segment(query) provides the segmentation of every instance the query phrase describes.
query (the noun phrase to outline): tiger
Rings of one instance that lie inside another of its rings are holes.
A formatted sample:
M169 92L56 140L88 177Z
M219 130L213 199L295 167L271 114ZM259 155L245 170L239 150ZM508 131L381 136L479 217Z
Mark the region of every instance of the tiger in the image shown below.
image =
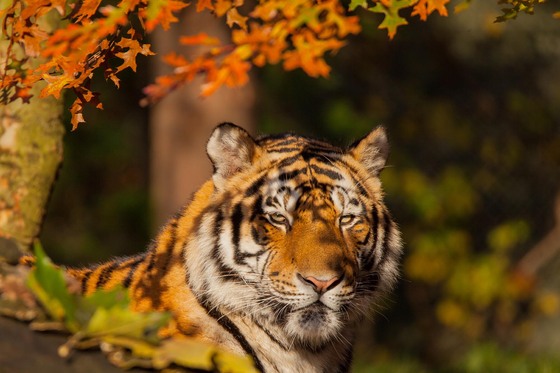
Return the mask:
M207 143L207 154L213 166L213 174L194 195L189 203L165 225L146 251L135 256L114 259L104 263L82 268L67 268L68 274L75 279L84 294L120 286L129 290L133 310L141 311L166 311L172 314L174 322L168 333L210 343L230 352L249 355L259 372L350 372L356 331L368 310L392 290L398 278L402 245L400 232L383 201L384 196L379 176L386 163L389 148L385 129L380 126L345 149L322 141L289 133L254 138L242 128L230 123L223 123L215 128Z

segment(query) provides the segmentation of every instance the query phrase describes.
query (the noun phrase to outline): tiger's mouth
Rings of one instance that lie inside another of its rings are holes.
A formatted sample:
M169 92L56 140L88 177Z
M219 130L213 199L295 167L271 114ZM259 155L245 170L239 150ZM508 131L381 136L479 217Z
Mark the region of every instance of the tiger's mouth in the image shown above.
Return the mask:
M320 301L316 301L316 302L306 307L299 310L299 321L300 325L304 328L313 328L322 326L323 324L327 322L327 315L329 308Z
M316 347L321 346L340 333L343 324L341 319L339 313L334 311L320 301L317 301L309 305L292 311L287 318L286 331L293 336L303 344L312 347Z

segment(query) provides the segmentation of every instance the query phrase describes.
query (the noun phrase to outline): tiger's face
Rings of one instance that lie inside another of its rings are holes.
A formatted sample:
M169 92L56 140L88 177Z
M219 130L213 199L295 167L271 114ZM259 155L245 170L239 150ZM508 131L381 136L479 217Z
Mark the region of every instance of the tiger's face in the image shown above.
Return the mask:
M210 306L221 307L222 312L243 313L267 329L281 331L290 342L316 348L339 336L348 325L356 322L376 297L392 287L397 275L397 264L400 253L399 233L382 202L381 186L377 176L384 164L387 153L384 133L380 129L346 151L325 143L291 135L255 140L238 127L227 125L218 128L208 143L208 153L215 166L213 202L201 215L198 231L199 243L207 252L210 261L201 260L188 271L197 273L190 276L195 289Z

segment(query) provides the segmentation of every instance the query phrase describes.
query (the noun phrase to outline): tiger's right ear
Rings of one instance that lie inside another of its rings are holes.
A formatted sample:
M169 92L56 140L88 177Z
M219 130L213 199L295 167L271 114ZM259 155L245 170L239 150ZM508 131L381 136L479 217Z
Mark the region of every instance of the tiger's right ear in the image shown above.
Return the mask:
M243 129L231 123L221 123L213 132L207 143L207 153L214 167L213 179L216 190L221 190L228 179L250 166L257 147L255 140Z

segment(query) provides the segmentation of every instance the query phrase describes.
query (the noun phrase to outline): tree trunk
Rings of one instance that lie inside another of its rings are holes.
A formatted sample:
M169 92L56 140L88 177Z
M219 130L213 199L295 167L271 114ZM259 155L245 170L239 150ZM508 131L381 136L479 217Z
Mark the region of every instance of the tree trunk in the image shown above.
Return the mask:
M155 218L154 223L159 226L181 207L198 188L211 174L211 165L206 155L206 142L215 126L222 122L233 122L253 132L254 126L253 110L254 96L254 88L251 83L238 89L221 88L209 98L203 99L199 97L202 80L198 79L192 83L181 88L164 99L153 108L151 119L151 192ZM180 23L170 30L157 32L154 36L154 47L159 57L154 69L155 76L170 72L170 68L161 61L162 56L178 48L176 44L179 36L203 32L227 41L229 34L223 24L223 19L217 19L206 13L196 13L192 5L184 12Z
M24 104L19 99L7 105L0 106L0 256L13 261L22 252L26 252L39 233L47 200L59 166L62 160L63 148L62 142L64 131L61 119L62 102L51 97L39 98L40 87L35 86L33 90L34 95L29 104ZM4 44L0 44L0 61L5 61ZM1 65L0 74L4 74Z

